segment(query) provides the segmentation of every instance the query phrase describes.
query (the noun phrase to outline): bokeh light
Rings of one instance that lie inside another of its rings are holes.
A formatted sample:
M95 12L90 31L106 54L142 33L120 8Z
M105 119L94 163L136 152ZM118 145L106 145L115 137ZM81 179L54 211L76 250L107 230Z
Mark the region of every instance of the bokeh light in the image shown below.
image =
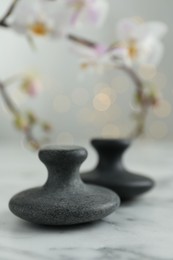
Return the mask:
M110 108L111 104L111 100L109 96L110 95L108 95L104 93L100 93L96 95L93 100L93 104L94 108L98 111L106 111Z
M161 100L158 106L153 109L154 112L156 116L162 118L167 117L171 114L172 108L171 104L167 101L165 100Z

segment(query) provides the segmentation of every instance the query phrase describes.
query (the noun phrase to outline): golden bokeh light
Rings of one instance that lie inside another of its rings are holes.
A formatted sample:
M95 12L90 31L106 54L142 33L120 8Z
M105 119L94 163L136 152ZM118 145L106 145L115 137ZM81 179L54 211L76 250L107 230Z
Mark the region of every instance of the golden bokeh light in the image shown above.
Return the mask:
M158 106L153 109L154 112L156 116L162 118L167 117L171 114L172 108L171 104L167 101L165 100L161 100Z
M112 103L116 101L117 97L117 95L115 91L116 90L114 90L110 87L106 87L102 89L101 92L102 93L103 93L109 96L111 100Z
M104 93L100 93L96 95L93 100L93 104L94 108L98 111L106 111L110 108L111 104L111 98L109 97L110 96Z
M71 102L68 96L64 95L59 95L54 99L53 106L56 112L61 113L65 113L69 111L71 106Z

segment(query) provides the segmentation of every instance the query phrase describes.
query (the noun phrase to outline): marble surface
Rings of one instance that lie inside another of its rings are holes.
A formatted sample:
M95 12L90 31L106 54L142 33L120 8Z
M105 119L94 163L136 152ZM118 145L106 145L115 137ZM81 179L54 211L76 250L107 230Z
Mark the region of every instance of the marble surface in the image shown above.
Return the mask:
M45 168L38 160L36 154L26 151L19 146L1 144L0 153L0 256L0 260L88 260L173 260L173 143L169 142L162 142L158 143L150 142L135 143L125 156L125 164L131 170L143 173L155 179L157 184L154 190L147 194L132 202L122 205L120 209L108 217L96 223L64 228L51 228L32 225L19 219L12 215L8 209L8 202L12 195L27 188L43 184L46 179L46 172ZM86 163L84 164L83 169L89 169L95 164L96 156L93 150L90 148L90 155Z

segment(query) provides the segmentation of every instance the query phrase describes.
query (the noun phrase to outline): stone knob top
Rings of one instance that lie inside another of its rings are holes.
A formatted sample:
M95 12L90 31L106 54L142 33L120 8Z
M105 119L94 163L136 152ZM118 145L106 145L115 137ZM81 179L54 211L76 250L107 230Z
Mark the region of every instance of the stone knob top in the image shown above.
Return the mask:
M94 147L103 148L103 145L106 149L106 147L111 148L111 147L114 148L121 147L128 148L130 145L131 141L127 139L92 139L92 141L91 142Z
M112 156L114 157L117 152L118 154L124 152L130 145L130 140L126 139L93 139L91 142L91 143L96 150L97 150L99 154L106 154L112 157Z
M54 165L58 163L59 164L64 164L69 163L67 164L74 162L72 163L80 164L85 160L87 156L87 152L86 149L83 148L78 146L60 146L50 145L48 146L44 146L39 152L39 157L42 162L47 165L53 164Z

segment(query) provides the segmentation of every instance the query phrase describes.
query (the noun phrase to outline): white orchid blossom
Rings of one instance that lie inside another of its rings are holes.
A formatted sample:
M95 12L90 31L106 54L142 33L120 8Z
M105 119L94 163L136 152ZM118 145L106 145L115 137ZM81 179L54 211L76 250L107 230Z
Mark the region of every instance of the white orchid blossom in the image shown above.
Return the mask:
M107 53L107 49L106 47L102 45L99 45L94 48L91 49L86 47L81 49L81 52L82 56L80 61L81 65L82 68L85 69L89 68L96 71L100 73L103 73L105 69L105 67L111 66L109 56Z
M164 23L156 22L138 23L132 20L126 19L119 22L117 28L117 38L116 42L109 47L100 44L96 44L95 47L91 48L77 44L74 46L78 54L80 54L83 68L93 67L101 71L108 67L121 68L125 66L130 66L136 68L149 65L156 66L161 60L164 48L161 40L167 31L167 27Z
M115 65L115 61L112 57L116 58L116 62L121 54L121 58L122 56L122 52L124 52L124 50L123 48L111 49L105 45L101 44L96 44L95 46L91 47L84 46L80 44L75 44L75 45L71 43L72 50L78 54L80 55L80 60L81 68L84 69L88 69L88 68L96 71L100 73L104 72L105 69L113 68Z
M21 0L17 5L14 11L10 21L10 26L15 30L20 33L25 34L32 34L38 36L46 36L57 37L61 36L65 34L69 18L69 14L68 10L63 9L61 2L57 1L35 0Z
M157 66L161 59L163 54L164 48L161 40L167 32L167 27L164 23L158 22L136 22L130 19L126 19L119 22L117 28L117 32L118 42L121 47L124 48L122 59L127 65L135 66L136 65L150 65Z
M108 0L64 0L67 4L72 10L71 23L73 25L83 24L88 23L93 24L97 26L101 25L104 21L108 12L109 8L109 5Z

